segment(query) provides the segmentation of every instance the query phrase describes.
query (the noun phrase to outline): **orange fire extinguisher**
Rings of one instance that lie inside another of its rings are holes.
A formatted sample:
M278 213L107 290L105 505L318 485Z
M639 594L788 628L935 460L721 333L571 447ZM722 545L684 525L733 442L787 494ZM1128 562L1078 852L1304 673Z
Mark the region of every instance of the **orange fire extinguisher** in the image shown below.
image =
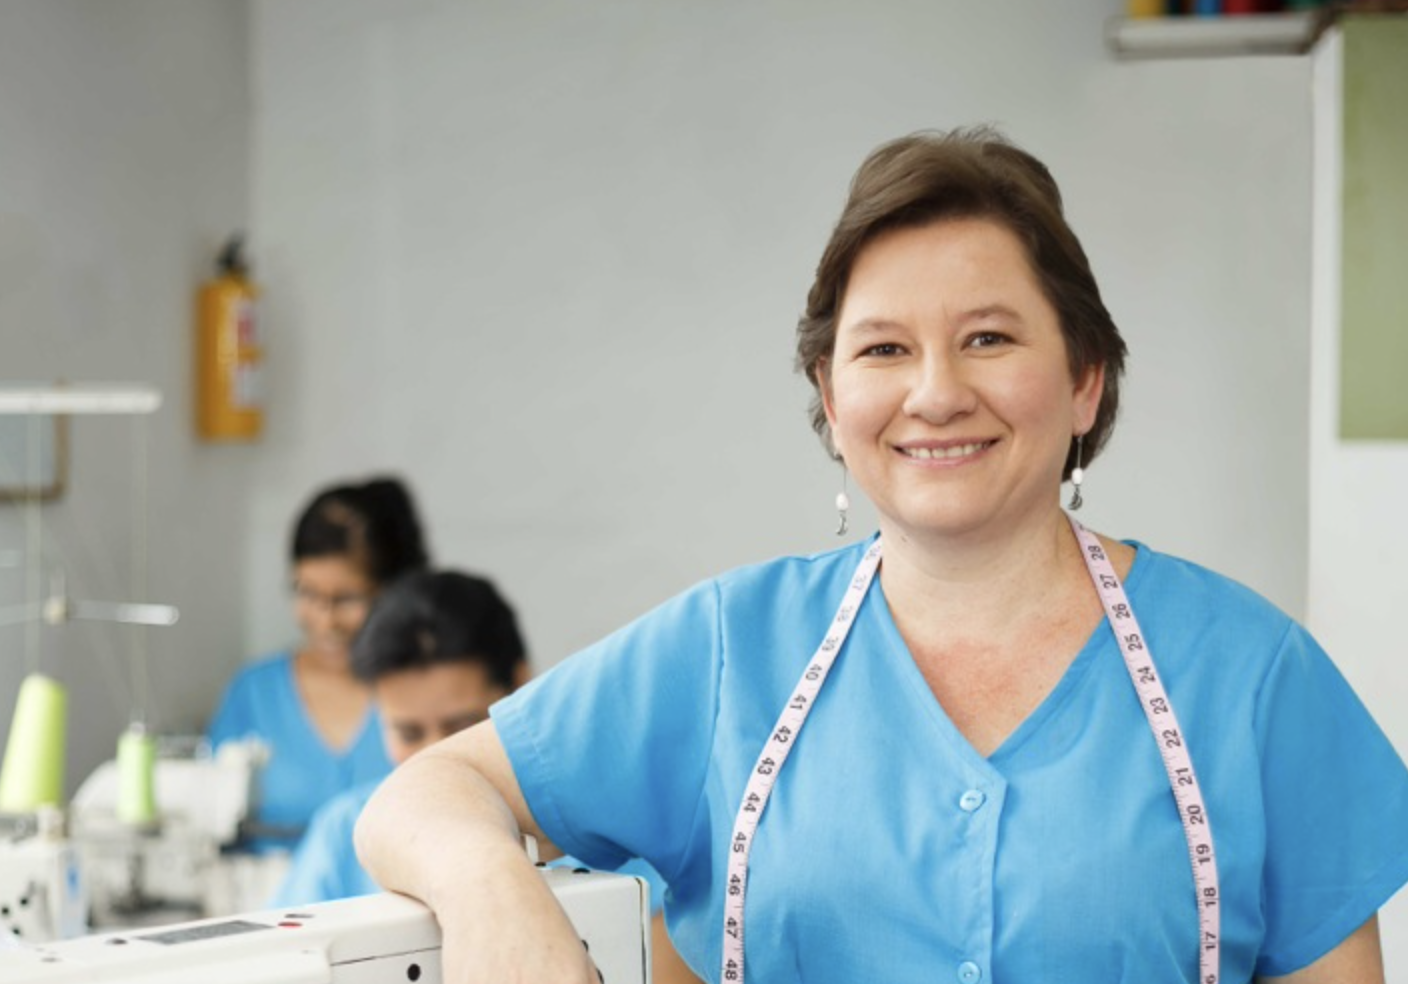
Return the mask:
M256 302L258 291L250 278L241 236L235 235L226 242L218 257L216 275L201 285L198 295L198 317L196 355L196 420L198 436L209 441L253 440L260 435L263 423L262 374L263 350L260 342Z

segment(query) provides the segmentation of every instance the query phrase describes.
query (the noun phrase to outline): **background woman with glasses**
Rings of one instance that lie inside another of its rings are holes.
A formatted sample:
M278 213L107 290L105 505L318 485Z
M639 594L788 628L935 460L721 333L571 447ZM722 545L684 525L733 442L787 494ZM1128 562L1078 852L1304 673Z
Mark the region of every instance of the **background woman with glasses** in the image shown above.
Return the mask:
M258 852L293 847L314 811L326 800L352 786L383 777L391 768L368 687L350 671L349 648L379 590L400 574L427 567L428 557L410 490L395 478L377 478L361 484L334 485L318 493L301 513L294 527L291 546L293 602L302 639L294 648L267 656L245 667L231 680L207 732L213 748L232 740L255 738L267 745L269 756L260 776L258 805L248 846Z

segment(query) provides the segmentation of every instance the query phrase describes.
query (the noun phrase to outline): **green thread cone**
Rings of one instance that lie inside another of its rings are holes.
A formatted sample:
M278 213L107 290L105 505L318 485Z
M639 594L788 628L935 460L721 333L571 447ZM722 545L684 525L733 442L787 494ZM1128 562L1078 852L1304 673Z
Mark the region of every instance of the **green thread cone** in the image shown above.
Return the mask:
M156 752L155 738L138 725L134 725L120 736L117 747L117 761L119 785L116 813L119 821L136 826L154 824L157 818L154 784L154 772Z
M21 684L0 771L0 812L28 812L46 805L59 806L62 796L65 757L66 691L57 681L39 674L30 674Z

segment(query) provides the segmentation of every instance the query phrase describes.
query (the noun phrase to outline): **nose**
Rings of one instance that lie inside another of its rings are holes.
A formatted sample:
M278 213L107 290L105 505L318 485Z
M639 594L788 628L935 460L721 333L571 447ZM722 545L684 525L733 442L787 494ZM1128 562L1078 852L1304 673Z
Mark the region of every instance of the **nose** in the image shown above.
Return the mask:
M306 625L312 631L321 633L329 631L336 621L335 611L331 605L323 603L307 606L303 614Z
M977 404L976 392L968 377L961 356L942 349L930 349L914 366L914 373L902 408L906 414L934 424L943 424L973 411Z

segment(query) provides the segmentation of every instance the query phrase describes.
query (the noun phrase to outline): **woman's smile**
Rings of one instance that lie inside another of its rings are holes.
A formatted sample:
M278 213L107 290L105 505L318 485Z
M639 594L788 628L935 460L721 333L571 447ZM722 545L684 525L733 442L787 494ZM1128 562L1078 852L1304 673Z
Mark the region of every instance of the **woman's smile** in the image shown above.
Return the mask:
M971 442L928 442L896 446L896 450L902 455L913 460L925 462L941 462L957 464L966 462L994 445L996 440Z

